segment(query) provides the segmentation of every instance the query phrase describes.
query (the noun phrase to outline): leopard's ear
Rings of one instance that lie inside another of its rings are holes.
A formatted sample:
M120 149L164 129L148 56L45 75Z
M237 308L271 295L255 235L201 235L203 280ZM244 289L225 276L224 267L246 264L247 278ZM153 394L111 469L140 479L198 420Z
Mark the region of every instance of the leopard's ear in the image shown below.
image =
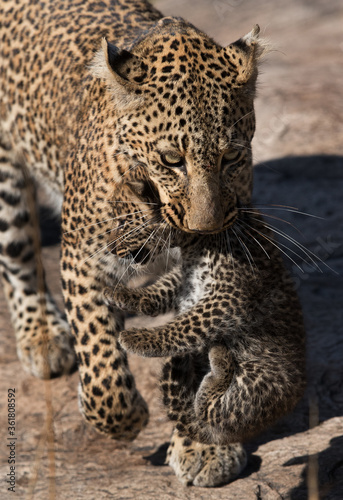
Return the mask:
M115 100L124 107L137 103L141 101L141 92L139 89L140 85L146 80L147 76L148 67L143 59L124 49L121 49L102 38L102 47L95 55L90 68L94 76L105 80L108 86L113 92Z
M268 50L268 43L259 37L260 29L259 25L255 25L253 29L247 34L224 49L229 60L230 66L237 75L234 83L238 86L244 85L249 82L253 84L255 83L257 77L258 67L258 62L261 58Z

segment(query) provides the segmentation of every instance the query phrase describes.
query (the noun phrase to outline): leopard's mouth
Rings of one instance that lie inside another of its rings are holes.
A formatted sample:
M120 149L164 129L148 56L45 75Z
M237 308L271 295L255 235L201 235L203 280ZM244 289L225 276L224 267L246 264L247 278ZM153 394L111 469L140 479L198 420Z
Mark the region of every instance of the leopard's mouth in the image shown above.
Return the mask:
M235 223L238 217L238 213L234 213L225 221L224 222L223 226L218 229L205 231L207 230L189 230L188 228L188 232L190 232L194 234L211 235L218 234L232 227Z
M147 249L141 247L141 248L134 249L129 251L128 256L137 264L146 264L149 260L150 254L151 256L151 251Z
M118 257L121 259L127 259L132 264L139 264L141 265L146 264L149 262L151 254L151 250L147 249L143 247L138 247L140 248L130 249L116 249L116 251L111 253L113 253Z

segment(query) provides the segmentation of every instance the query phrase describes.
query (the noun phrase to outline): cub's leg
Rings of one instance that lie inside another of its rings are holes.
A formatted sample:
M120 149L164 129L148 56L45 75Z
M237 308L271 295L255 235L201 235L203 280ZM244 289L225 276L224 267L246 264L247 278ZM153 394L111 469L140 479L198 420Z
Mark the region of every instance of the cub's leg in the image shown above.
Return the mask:
M121 332L120 341L124 348L141 356L154 357L160 357L178 355L191 352L202 351L208 344L216 341L216 336L222 334L222 326L221 311L215 312L211 311L211 316L204 318L205 306L206 302L215 302L216 296L214 295L209 298L205 298L190 309L179 315L171 322L161 327L139 329L135 328ZM227 316L231 311L226 311Z
M201 358L194 354L188 356L192 359L193 368L187 368L190 364L185 365L186 356L167 359L164 365L161 386L164 396L163 401L168 410L168 415L181 435L203 443L224 445L247 440L276 421L280 417L292 410L302 394L304 386L303 359L297 355L296 347L287 353L282 345L278 352L276 341L272 351L259 349L257 354L251 351L258 350L254 342L250 351L246 336L240 349L235 345L235 358L225 345L214 345L209 352L210 368L207 364L203 353ZM194 382L189 386L191 378L190 373L193 373ZM238 363L236 357L240 358Z
M211 348L209 352L210 370L205 376L202 381L196 395L195 404L196 413L200 413L202 416L206 415L206 420L210 420L209 416L215 412L213 408L226 405L221 402L224 400L235 373L235 365L229 349L223 345L216 345ZM228 417L223 415L223 419ZM213 422L214 427L217 422Z
M171 271L156 281L153 285L146 287L133 289L119 284L113 289L107 287L104 291L105 299L111 304L122 310L139 313L150 316L157 316L158 314L165 313L172 309L177 307L178 297L182 283L181 266L176 266Z
M231 444L226 446L210 445L194 441L187 437L181 437L177 431L174 431L169 448L168 449L166 462L174 469L175 473L183 484L207 487L212 487L227 483L235 478L245 468L247 461L246 453L243 447L240 443Z
M237 363L226 346L218 345L211 348L209 356L211 370L203 379L197 392L194 404L195 419L200 427L207 429L207 433L213 442L220 444L249 439L276 421L279 417L291 411L302 394L304 388L302 361L298 356L296 349L287 352L283 345L279 350L274 342L273 349L260 350L257 354L239 353L239 363ZM245 344L244 349L248 350Z
M199 430L202 429L212 441L221 444L244 438L244 413L241 414L241 405L236 401L237 397L242 400L247 399L247 395L231 392L229 390L235 376L235 363L229 349L223 345L216 345L211 348L208 355L210 364L210 370L203 378L197 391L194 401L194 417L198 424ZM232 436L232 431L231 427L237 426L237 418L241 423L241 428L242 432L237 435ZM237 388L237 380L233 387ZM250 405L254 405L253 400ZM249 399L252 399L249 393ZM239 404L239 408L235 407Z
M208 371L208 357L206 352L198 355L189 355L170 358L166 360L162 373L161 388L163 395L163 403L168 407L168 415L176 425L167 454L167 462L174 470L178 478L185 484L193 484L199 486L217 486L233 479L242 471L246 464L246 454L241 444L237 443L221 446L212 442L206 428L198 420L194 410L194 401L201 382Z
M7 299L16 336L18 355L25 369L34 375L43 378L47 378L70 371L76 361L68 326L48 292L45 285L40 253L40 241L33 184L26 172L26 167L18 163L13 163L9 157L9 152L5 150L0 150L0 264L5 294Z
M64 234L62 242L62 285L68 318L75 341L75 347L80 378L79 395L80 409L86 419L101 432L110 433L113 438L133 440L148 421L148 410L145 402L136 388L134 379L129 368L126 354L117 340L119 332L123 327L123 314L107 304L103 294L105 273L102 265L96 258L86 260L91 251L83 247L84 238L79 237L79 231Z

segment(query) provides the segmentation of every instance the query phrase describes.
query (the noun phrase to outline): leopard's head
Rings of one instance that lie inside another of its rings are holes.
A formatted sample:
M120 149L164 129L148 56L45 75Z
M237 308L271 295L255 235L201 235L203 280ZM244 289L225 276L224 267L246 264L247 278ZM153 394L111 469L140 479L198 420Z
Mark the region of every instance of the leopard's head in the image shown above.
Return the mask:
M188 232L217 232L232 225L237 215L238 202L247 203L251 195L252 173L251 142L255 131L254 99L258 60L263 50L263 45L259 40L259 30L258 25L247 35L224 49L203 33L181 19L164 18L127 50L121 49L103 39L102 50L97 53L93 65L93 74L106 80L107 92L111 92L117 121L113 124L113 141L107 144L108 156L113 158L113 177L120 183L125 171L139 165L145 169L150 187L163 219L173 227Z

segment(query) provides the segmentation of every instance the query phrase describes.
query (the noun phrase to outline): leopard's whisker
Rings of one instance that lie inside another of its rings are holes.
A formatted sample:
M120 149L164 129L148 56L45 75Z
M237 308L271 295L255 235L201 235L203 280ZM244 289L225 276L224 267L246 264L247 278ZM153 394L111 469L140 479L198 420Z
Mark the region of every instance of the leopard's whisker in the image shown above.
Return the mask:
M247 247L238 235L234 227L232 227L230 228L236 237L239 242L248 261L253 272L254 272L253 266L252 264L251 255L249 251L247 251Z
M167 249L169 234L164 240L164 244L162 248L162 251L167 251ZM169 224L165 221L163 221L163 227L162 236L166 230L166 229L170 228Z
M229 131L231 131L235 125L236 125L242 120L251 114L255 113L254 112L254 110L252 110L250 111L244 115L242 116L235 122L230 126Z
M304 272L288 254L282 251L281 247L285 248L294 255L295 255L303 262L307 264L312 266L313 269L318 269L321 273L322 271L316 262L314 262L307 254L305 250L301 249L305 254L306 256L310 258L313 262L313 264L311 264L301 255L290 247L279 241L277 243L273 240L279 250L283 253L303 272ZM265 237L267 236L263 233L258 233ZM250 226L250 228L256 230L253 226ZM265 225L266 229L271 229L266 226Z
M312 257L312 256L319 260L320 262L332 271L335 272L326 263L310 250L306 248L306 247L283 231L281 229L277 228L271 224L265 222L261 222L266 228L271 230L282 237L287 240L301 250L306 256L314 265L321 273L323 272L320 267L315 261ZM258 221L258 219L251 218L253 219Z
M230 240L229 232L228 228L225 232L226 236L226 241L230 256L230 259L232 263L233 269L235 269L234 257L233 256L233 251Z
M148 227L149 225L149 221L146 221L141 227L137 227L133 229L130 233L134 234L134 232L138 232L144 227ZM112 240L109 244L104 247L101 248L100 251L103 251L110 246L113 245L113 241ZM125 241L129 235L129 232L122 236L124 237L119 238L123 241ZM124 273L121 278L124 276L128 269L131 265L131 264L129 261L127 268L127 269ZM113 250L118 247L118 246L120 242L119 242L111 249ZM91 256L93 257L100 252L98 250L97 252Z
M144 244L142 245L140 249L136 255L137 257L141 251L148 242L153 235L158 229L157 227L149 236L146 240ZM128 263L128 265L126 269L122 275L118 278L118 282L116 288L122 280L125 275L128 271L131 265L131 263ZM149 253L148 254L149 256Z
M137 229L138 230L141 228L135 228L128 232L120 236L115 240L112 240L110 244L103 247L101 248L106 249L108 245L109 246L118 241L119 242L122 240L125 241L126 237L130 235ZM104 235L112 232L114 230L113 228L101 234L103 234ZM87 242L88 241L92 241L91 240L99 237L99 235L95 236L91 237L93 238L88 238ZM99 252L94 252L91 257L93 257ZM144 215L143 217L141 217L137 220L144 219ZM120 244L118 243L114 248Z
M95 235L87 239L86 241L89 242L97 238L99 238L99 236L102 236L109 233L113 231L114 232L118 231L118 228L112 227L107 231L98 235ZM145 216L146 215L143 215L139 217L138 216L137 220L144 220ZM136 212L135 214L136 214L140 212ZM134 214L130 214L133 215L135 215Z
M280 245L286 248L297 255L297 256L301 258L298 254L290 249L285 245L281 245L280 242L277 243L269 237L252 226L249 226L250 228L251 229L257 233L262 237L268 241L274 246L292 262L302 273L306 272L298 265L296 261L289 256L288 253L283 250L280 246Z
M253 149L245 144L243 143L239 143L235 141L232 141L230 144L234 146L236 146L240 149L238 150L245 149L246 149L250 151L253 151Z
M253 272L255 272L254 270L254 266L257 268L256 264L252 255L249 249L242 239L237 235L237 236L242 246L243 244L246 251L246 254L250 264ZM237 232L239 232L242 237L245 237L244 233L243 233L239 227L236 227Z
M265 214L261 212L251 211L245 211L245 213L247 213L251 215L255 215L257 216L262 215L265 217L282 222L289 225L294 229L300 234L303 236L303 233L293 224L289 221L277 216L268 214Z
M135 168L140 164L136 163L133 165L120 176L121 179Z
M109 242L109 243L103 246L99 249L91 254L85 259L81 262L83 264L87 262L89 260L93 259L95 256L104 251L109 247L111 246L112 242Z
M135 201L131 200L122 200L124 201L118 200L112 200L108 202L111 203L126 203L130 202L135 203ZM159 205L159 203L151 202L145 202L145 201L140 204L149 205Z
M111 242L111 244L117 243L118 244L113 247L116 248L120 244L118 243L124 242L131 236L136 233L138 233L144 228L149 226L147 225L153 225L155 222L154 217L151 217L151 218L145 221L139 226L137 226L130 230Z
M167 271L169 263L169 259L171 250L171 236L173 228L170 225L169 227L168 245L168 247L166 249L166 271Z
M161 221L162 223L160 227L162 228L162 231L157 242L156 241L155 247L152 252L150 259L153 259L154 253L158 250L161 239L163 244L164 241L164 244L162 248L161 249L162 252L166 242L166 241L163 237L165 230L167 226L167 223L162 221L162 217L161 216Z
M150 239L153 238L153 237L159 229L160 228L156 228L148 237L145 242L141 247L137 254L136 253L137 257L143 249L147 244ZM147 255L148 256L150 255L151 251L150 249Z
M261 243L244 227L241 225L246 223L243 221L237 221L236 224L240 226L244 232L246 232L259 246L263 251L269 260L270 260L270 257L268 253Z
M146 228L150 226L154 226L156 225L156 221L154 217L152 217L152 218L147 221L146 221L140 226L136 227L131 235L135 233L140 233L143 228L145 229ZM141 246L140 250L144 247L147 242L156 232L159 228L157 228L153 230L153 231L149 236L142 247ZM126 241L129 234L127 233L123 235L123 237L122 241ZM137 256L139 253L138 251Z
M110 241L109 243L104 246L103 246L95 252L87 257L83 262L84 263L93 258L98 254L104 251L114 243L124 238L126 239L132 232L139 230L143 227L149 223L149 221L148 221L144 223L143 223L141 227L138 228L136 227L129 232L123 235L115 240ZM118 244L114 247L115 249L117 245L118 247L119 242Z
M325 220L325 218L312 214L307 213L299 210L298 208L290 206L284 205L275 205L273 204L269 206L267 205L259 205L254 203L254 207L252 208L257 208L260 210L282 210L287 212L294 213L314 218L322 220ZM250 211L252 207L238 207L238 210L248 212ZM263 215L267 215L261 212L259 212Z
M114 288L115 289L120 285L122 280L127 273L130 273L127 280L127 281L135 274L135 270L136 269L132 268L132 262L130 261L128 261L126 267L126 268L122 274L118 279L117 277L117 282ZM130 269L132 269L131 272L130 271Z
M115 291L121 282L124 276L128 273L132 263L128 262L126 268L124 272L120 277L121 278L117 278L117 282L115 286L114 285L114 289ZM133 272L132 272L129 277L128 280L132 276Z
M68 234L88 228L94 226L106 223L106 222L110 222L121 218L130 216L135 215L138 213L141 213L152 210L150 209L146 209L144 210L136 211L124 214L119 215L121 216L114 217L107 219L94 223L86 225L83 226L70 231L65 232L62 234Z
M160 230L164 226L157 242L154 242L154 248L151 248L148 253L146 258L150 257L149 258L149 260L152 260L155 253L159 246L160 241L164 242L165 245L165 240L163 239L163 235L165 228L166 223L162 221L164 220L160 216L160 220L156 222L160 224L150 236L153 239L158 230ZM146 242L143 246L147 243L147 240Z

